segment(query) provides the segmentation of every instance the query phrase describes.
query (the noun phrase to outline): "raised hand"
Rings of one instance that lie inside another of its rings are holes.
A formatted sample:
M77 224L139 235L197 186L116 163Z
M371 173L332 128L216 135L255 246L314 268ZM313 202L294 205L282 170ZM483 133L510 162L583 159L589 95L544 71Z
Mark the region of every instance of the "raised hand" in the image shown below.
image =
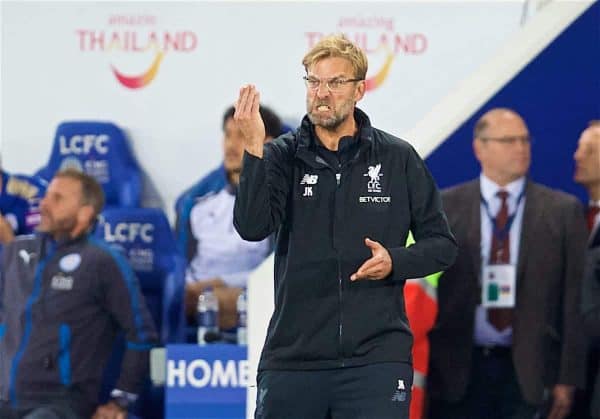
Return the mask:
M239 97L234 105L235 109L234 118L244 137L246 151L254 156L262 158L263 149L263 145L265 137L265 127L259 112L260 94L254 85L246 85L240 88Z
M352 281L363 279L374 280L380 280L385 278L392 272L392 262L391 257L387 249L378 242L365 238L365 245L371 249L372 257L363 263L355 273L350 276Z

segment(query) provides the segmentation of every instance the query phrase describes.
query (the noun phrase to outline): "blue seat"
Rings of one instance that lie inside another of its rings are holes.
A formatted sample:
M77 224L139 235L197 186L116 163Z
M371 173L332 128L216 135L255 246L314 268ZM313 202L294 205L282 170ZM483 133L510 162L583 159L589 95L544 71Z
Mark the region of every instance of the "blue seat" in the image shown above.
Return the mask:
M184 287L184 262L182 257L178 255L173 234L166 216L162 210L155 208L108 208L100 215L98 224L94 232L95 236L107 242L110 246L123 253L130 263L138 279L149 310L154 320L162 343L174 343L183 341L184 327L183 303Z
M109 122L81 121L62 122L57 128L49 160L45 166L37 171L37 175L49 181L57 171L67 168L74 168L94 176L102 186L105 194L107 206L128 207L140 207L142 188L142 178L141 171L122 130L114 124Z
M161 340L161 344L185 342L185 321L183 307L185 262L177 252L174 237L166 216L162 210L154 208L107 208L100 216L94 235L125 255L136 274L149 311L152 316ZM148 379L137 403L132 412L146 419L162 418L164 410L164 388L153 387ZM117 380L125 345L121 336L115 344L115 348L107 366L100 400L105 401Z

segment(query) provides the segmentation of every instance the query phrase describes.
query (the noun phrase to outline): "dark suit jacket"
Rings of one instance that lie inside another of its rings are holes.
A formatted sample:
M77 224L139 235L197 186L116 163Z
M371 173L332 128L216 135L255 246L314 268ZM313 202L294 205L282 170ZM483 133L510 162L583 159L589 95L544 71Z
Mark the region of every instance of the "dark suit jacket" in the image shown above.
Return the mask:
M587 254L582 286L581 307L583 318L583 324L587 333L591 340L592 347L597 351L600 350L600 225L590 238L589 247ZM594 418L600 418L600 371L597 371L592 396L591 412Z
M595 225L591 232L590 237L588 242L589 248L599 247L600 245L600 224L596 224L598 225Z
M512 356L523 397L531 404L542 403L544 389L557 383L583 386L585 371L585 349L579 309L579 297L587 236L582 206L575 197L527 181L517 271L517 291L514 315ZM450 225L459 245L459 253L455 263L440 279L438 290L439 312L437 322L430 334L431 348L428 391L431 398L457 402L465 395L471 364L475 310L480 298L479 276L481 271L480 232L480 187L478 179L444 191L441 196Z

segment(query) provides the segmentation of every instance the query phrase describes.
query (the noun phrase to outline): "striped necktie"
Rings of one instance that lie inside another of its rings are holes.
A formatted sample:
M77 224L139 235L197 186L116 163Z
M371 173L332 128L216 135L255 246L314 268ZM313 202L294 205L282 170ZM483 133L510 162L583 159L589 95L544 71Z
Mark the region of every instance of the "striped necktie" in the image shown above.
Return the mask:
M508 207L507 200L509 193L504 190L500 190L495 195L501 199L501 206L496 216L492 232L492 239L489 262L491 264L510 264L510 237L508 231L504 232L508 219ZM504 330L512 324L513 308L488 308L487 311L488 322L499 331ZM505 233L499 236L499 232Z

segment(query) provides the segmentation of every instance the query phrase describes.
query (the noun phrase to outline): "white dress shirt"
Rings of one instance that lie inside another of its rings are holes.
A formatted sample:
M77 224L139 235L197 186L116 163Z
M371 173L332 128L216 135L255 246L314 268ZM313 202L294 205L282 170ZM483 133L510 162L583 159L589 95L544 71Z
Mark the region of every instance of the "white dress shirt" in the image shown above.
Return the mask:
M186 271L186 283L220 277L228 286L239 287L246 287L248 276L270 253L270 244L268 238L258 242L243 241L233 226L233 212L235 197L228 186L217 193L202 198L192 209L190 214L191 232L197 242L196 252Z

